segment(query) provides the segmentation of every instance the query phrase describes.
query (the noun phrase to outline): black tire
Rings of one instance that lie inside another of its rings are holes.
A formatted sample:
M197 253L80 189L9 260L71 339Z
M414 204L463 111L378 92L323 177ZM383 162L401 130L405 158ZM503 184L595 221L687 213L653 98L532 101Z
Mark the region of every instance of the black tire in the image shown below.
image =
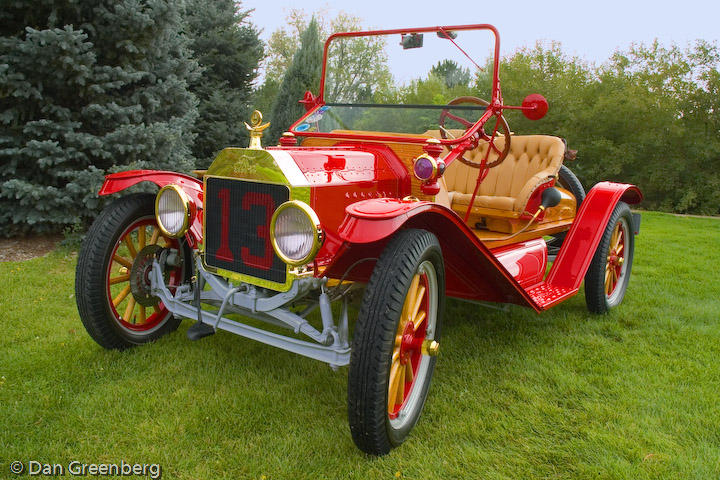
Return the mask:
M558 183L560 187L572 193L576 200L576 207L578 210L586 195L586 193L583 186L579 180L569 168L564 165L561 165L558 175ZM558 253L566 236L567 232L560 232L551 236L553 237L547 241L548 248L551 255Z
M418 420L426 398L437 357L427 355L424 350L417 364L415 382L408 388L401 383L406 396L395 419L391 419L388 390L394 349L399 348L395 341L407 295L412 285L417 286L414 279L417 275L427 281L428 306L426 340L439 340L444 307L445 277L443 258L439 242L433 234L423 230L403 230L396 234L387 246L378 261L366 289L354 333L348 380L348 417L353 440L361 451L374 455L383 455L402 443ZM435 287L429 280L432 270L435 276Z
M576 199L578 209L584 199L585 199L586 193L582 184L573 172L565 165L561 165L558 174L558 182L561 187L571 192Z
M138 193L119 198L108 205L100 214L89 229L79 252L75 283L77 308L82 322L89 335L101 346L108 349L122 349L152 341L178 328L181 321L165 310L160 310L151 327L144 331L135 331L125 326L112 310L109 286L111 258L114 251L121 240L120 236L135 223L149 221L155 226L154 205L155 196L147 193ZM189 258L186 248L180 247L179 250L185 259ZM184 278L185 261L179 278ZM133 293L129 293L127 298L134 297Z
M629 206L621 201L616 206L609 220L597 249L585 277L585 294L588 311L599 314L605 313L622 302L629 282L634 252L634 241L633 216ZM620 255L615 255L611 241L616 228L622 231L623 247ZM619 271L617 282L613 282L609 288L607 282L606 271L613 279L611 270ZM618 266L617 262L622 257L622 264Z

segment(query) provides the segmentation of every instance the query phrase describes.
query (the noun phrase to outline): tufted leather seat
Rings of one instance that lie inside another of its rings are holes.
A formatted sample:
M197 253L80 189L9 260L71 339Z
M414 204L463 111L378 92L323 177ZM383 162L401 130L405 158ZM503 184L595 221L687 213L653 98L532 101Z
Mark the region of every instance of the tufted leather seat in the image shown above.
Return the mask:
M550 177L556 176L562 164L565 150L564 142L558 137L542 135L529 135L525 136L513 136L509 153L503 162L490 170L481 184L473 204L474 210L481 209L491 217L494 211L504 217L518 217L522 215L533 192ZM455 209L460 210L464 213L468 206L477 180L478 170L456 160L448 166L443 178L447 194L447 202ZM488 142L482 142L477 148L465 153L465 158L479 163L484 156L488 147ZM501 137L495 140L497 146L501 151L505 140ZM492 151L488 161L492 161L498 155Z

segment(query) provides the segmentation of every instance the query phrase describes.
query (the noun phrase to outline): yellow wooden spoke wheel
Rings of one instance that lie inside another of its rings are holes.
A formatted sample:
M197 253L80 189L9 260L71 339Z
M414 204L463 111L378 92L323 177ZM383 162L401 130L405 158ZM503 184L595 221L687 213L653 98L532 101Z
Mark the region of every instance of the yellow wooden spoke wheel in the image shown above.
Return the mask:
M404 303L396 334L393 351L388 384L388 414L391 420L398 419L400 411L407 406L407 401L411 394L422 363L422 355L431 356L437 355L439 348L439 342L427 338L427 315L430 308L430 281L437 282L434 277L428 277L429 265L421 264L419 271L413 278ZM434 271L429 274L434 276Z
M354 440L360 449L371 454L383 454L403 442L418 420L427 396L430 383L440 347L439 338L444 299L445 279L441 249L436 237L425 230L405 230L398 233L387 246L377 263L367 287L354 335L348 382L348 406L350 425Z
M151 341L168 332L176 329L179 323L168 310L150 291L150 275L154 253L164 248L176 250L182 259L180 267L168 267L163 274L166 284L172 291L185 280L185 249L179 240L164 236L156 223L154 212L154 194L137 194L123 197L110 204L98 217L89 230L80 252L76 275L76 297L81 320L93 339L106 348L122 348Z
M585 278L585 292L586 300L589 310L595 313L606 313L611 308L621 303L629 282L634 250L634 241L633 216L628 205L620 201L615 208L609 220Z
M615 227L611 236L610 245L610 249L608 253L605 275L605 292L607 296L611 296L616 289L623 272L624 258L625 232L622 222L618 222Z
M154 217L147 217L138 220L126 228L116 243L108 266L107 275L108 297L111 301L109 306L114 316L123 327L133 331L146 331L151 329L168 315L168 311L159 300L141 303L136 300L138 284L144 284L148 289L149 285L149 269L152 265L142 253L149 251L148 247L157 246L179 248L178 240L163 236L157 225ZM180 269L170 272L169 279L171 284L177 284L180 279ZM136 292L133 292L131 283L136 283ZM131 274L135 276L135 282L131 282Z

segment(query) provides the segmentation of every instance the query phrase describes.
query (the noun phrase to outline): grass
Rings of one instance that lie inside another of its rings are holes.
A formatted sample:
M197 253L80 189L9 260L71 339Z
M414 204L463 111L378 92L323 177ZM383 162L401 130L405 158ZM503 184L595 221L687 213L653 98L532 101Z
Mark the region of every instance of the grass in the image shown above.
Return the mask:
M517 306L504 313L450 300L446 313L441 356L423 417L406 443L384 458L367 458L353 446L346 421L346 367L336 372L320 363L225 333L194 343L183 334L191 322L184 322L179 331L153 344L125 352L104 351L84 331L75 308L73 285L76 253L60 250L30 261L0 264L0 309L4 333L0 339L0 478L9 477L8 463L13 460L59 463L157 462L162 465L164 478L196 479L437 478L628 478L720 478L720 275L720 221L645 212L629 289L624 304L605 317L588 314L581 294L540 316Z

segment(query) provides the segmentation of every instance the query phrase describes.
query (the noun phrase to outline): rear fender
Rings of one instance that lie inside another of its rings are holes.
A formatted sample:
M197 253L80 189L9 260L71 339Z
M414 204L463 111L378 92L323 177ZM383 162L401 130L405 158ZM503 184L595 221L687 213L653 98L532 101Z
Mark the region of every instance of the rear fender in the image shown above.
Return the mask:
M531 298L491 251L480 242L475 235L453 211L432 202L410 202L394 199L373 199L356 203L346 208L346 216L338 232L343 243L323 274L327 276L365 282L369 280L374 262L366 261L378 258L390 238L400 229L413 228L423 229L434 233L441 244L446 272L446 293L451 296L463 298L517 304L536 308Z
M560 251L547 278L547 284L560 288L579 289L600 241L612 213L619 201L634 205L640 203L643 197L641 191L634 185L609 182L600 182L591 189L582 203L574 221L566 236ZM634 225L634 230L639 227Z
M124 190L141 182L151 182L161 188L169 184L175 184L182 188L194 203L196 208L190 228L187 235L191 247L195 249L202 240L203 182L197 179L177 172L148 170L134 170L107 175L99 192L100 196L110 195Z

